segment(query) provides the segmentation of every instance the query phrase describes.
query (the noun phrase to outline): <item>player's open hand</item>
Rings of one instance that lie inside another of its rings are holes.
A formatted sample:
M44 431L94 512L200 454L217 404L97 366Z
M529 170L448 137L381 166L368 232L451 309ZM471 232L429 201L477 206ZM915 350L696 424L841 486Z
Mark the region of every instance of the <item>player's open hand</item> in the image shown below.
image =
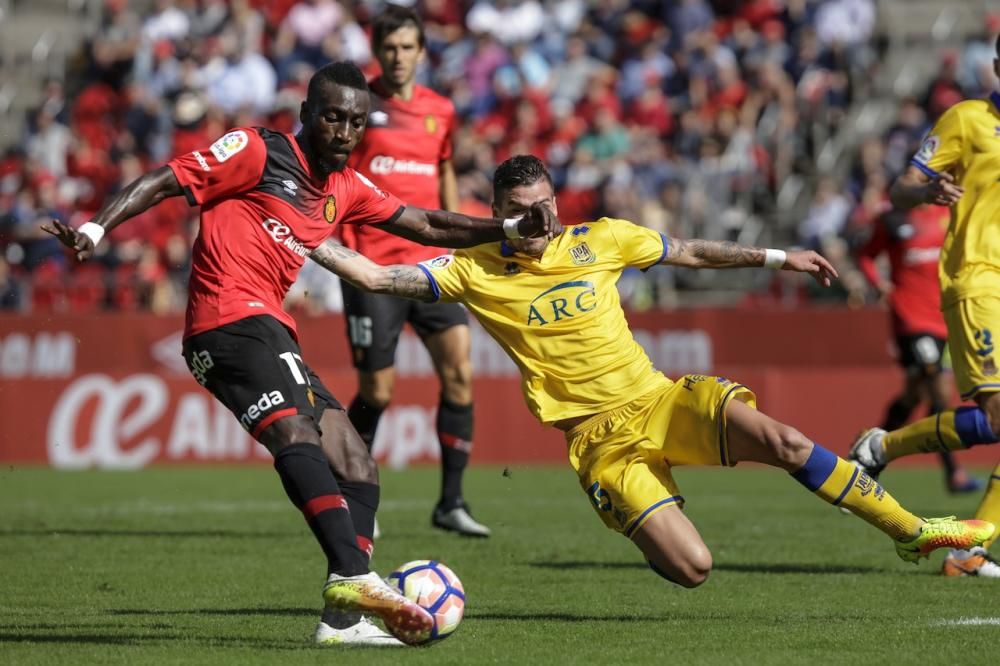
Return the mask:
M926 202L937 205L947 206L951 206L958 202L961 197L964 193L964 188L956 184L952 174L945 172L937 175L927 186L927 192L925 198Z
M549 206L544 203L534 203L518 224L518 231L521 237L528 238L537 238L544 237L548 239L554 238L562 233L563 226Z
M94 252L94 244L90 237L80 233L75 229L58 221L53 220L51 225L41 225L42 230L58 238L61 243L75 252L75 256L78 261L84 261L90 258Z
M781 270L785 270L808 273L822 286L829 287L834 279L839 277L838 273L826 259L814 251L789 251L786 255L786 260Z

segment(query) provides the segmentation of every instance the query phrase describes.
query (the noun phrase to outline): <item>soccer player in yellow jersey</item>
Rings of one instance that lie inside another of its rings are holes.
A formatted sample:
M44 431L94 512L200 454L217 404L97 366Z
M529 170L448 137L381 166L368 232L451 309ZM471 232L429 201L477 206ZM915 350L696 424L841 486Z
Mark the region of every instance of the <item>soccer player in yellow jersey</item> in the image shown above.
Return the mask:
M908 170L894 182L890 194L894 205L905 210L926 203L951 206L950 223L940 256L939 272L942 308L948 331L948 343L961 398L974 401L976 405L943 412L888 433L878 427L863 432L851 449L850 458L871 475L877 475L888 462L902 456L931 451L963 449L973 445L997 443L1000 426L1000 379L994 334L1000 335L1000 93L994 92L986 99L967 100L954 105L941 116L911 161ZM970 550L953 550L944 561L942 573L949 576L975 575L1000 579L1000 564L987 553L992 538L981 547ZM1000 520L1000 464L993 471L975 518L995 523ZM994 59L994 70L1000 77L1000 60ZM1000 38L996 44L1000 58Z
M899 557L911 562L944 545L971 547L992 535L995 526L986 522L919 518L904 509L869 476L791 428L755 410L755 396L747 387L716 376L690 375L672 381L656 370L629 330L615 284L625 267L649 268L661 263L697 268L767 266L808 273L826 285L837 273L818 253L756 249L731 243L669 238L626 221L605 218L567 229L552 241L509 240L443 256L416 265L380 266L349 250L328 244L312 258L363 289L428 300L462 301L519 367L527 406L542 423L565 431L569 459L593 508L607 526L633 540L657 574L690 588L705 582L712 565L711 555L696 529L682 512L683 498L671 474L672 466L692 464L726 465L748 460L780 467L827 502L847 508L894 539ZM540 159L521 155L503 162L494 175L494 213L511 221L538 205L557 212L551 179Z

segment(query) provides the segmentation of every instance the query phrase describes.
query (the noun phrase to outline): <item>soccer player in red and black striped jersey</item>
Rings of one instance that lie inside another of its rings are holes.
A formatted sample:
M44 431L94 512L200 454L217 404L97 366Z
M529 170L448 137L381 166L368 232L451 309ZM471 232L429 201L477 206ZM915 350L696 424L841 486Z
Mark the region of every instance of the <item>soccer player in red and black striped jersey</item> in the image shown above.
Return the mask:
M473 518L463 497L462 480L472 447L473 417L469 326L464 308L456 303L422 303L388 295L367 293L342 281L348 337L360 387L348 410L349 419L370 448L381 416L393 396L395 351L404 324L408 322L420 337L432 360L441 384L436 423L440 447L442 473L440 495L432 514L432 525L467 536L488 537L491 531ZM413 205L457 211L459 206L456 180L451 160L455 110L450 100L415 82L418 64L424 57L424 29L418 15L410 9L390 4L372 23L372 47L383 71L371 82L372 108L365 137L353 152L349 164L383 188ZM382 264L416 263L442 255L445 250L415 243L370 226L342 227L342 243Z
M321 643L393 643L397 641L360 616L362 612L379 616L396 639L409 644L428 638L433 622L429 613L393 590L369 566L374 515L379 501L377 468L366 446L350 424L343 409L301 357L294 321L283 309L283 299L306 258L317 254L338 225L375 225L407 238L432 245L469 246L519 234L552 236L562 231L555 217L538 206L519 220L499 221L407 206L346 165L350 154L363 136L371 106L367 82L355 64L343 61L322 67L313 77L299 115L303 128L296 136L256 128L235 128L211 145L182 156L142 176L106 202L92 220L75 229L56 222L42 227L74 251L78 261L90 258L104 234L167 197L184 195L191 205L201 205L201 225L193 250L183 350L192 376L232 411L241 424L274 455L274 467L291 502L300 509L327 558L327 581L323 593L326 609L316 637Z
M899 362L906 374L903 391L889 404L881 427L888 432L902 427L922 402L927 402L931 415L947 410L951 391L948 373L943 372L942 359L947 337L947 329L940 308L940 292L938 280L938 261L948 222L949 211L946 207L927 205L907 211L889 209L887 204L887 210L872 222L869 236L858 251L858 265L865 277L888 303ZM970 492L981 488L980 484L956 464L950 451L939 451L947 477L946 482L950 492ZM888 279L879 272L874 260L884 253L889 261Z

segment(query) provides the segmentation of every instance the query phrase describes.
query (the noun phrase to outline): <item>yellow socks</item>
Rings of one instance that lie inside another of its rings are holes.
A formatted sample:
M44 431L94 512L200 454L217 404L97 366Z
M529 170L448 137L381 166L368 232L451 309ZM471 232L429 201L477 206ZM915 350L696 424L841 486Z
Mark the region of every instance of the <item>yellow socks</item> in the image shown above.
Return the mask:
M989 426L984 412L977 407L963 407L955 410L948 410L925 418L886 434L881 442L885 453L885 463L904 456L935 451L964 449L976 444L990 444L998 441Z
M1000 526L1000 463L992 472L988 482L987 488L974 517L980 520L984 520ZM995 532L993 537L982 544L984 548L989 548L999 535Z
M923 521L901 507L897 501L866 473L816 443L805 465L791 476L830 504L845 508L896 540L905 540L915 537L919 532ZM1000 489L998 489L998 500L1000 500Z

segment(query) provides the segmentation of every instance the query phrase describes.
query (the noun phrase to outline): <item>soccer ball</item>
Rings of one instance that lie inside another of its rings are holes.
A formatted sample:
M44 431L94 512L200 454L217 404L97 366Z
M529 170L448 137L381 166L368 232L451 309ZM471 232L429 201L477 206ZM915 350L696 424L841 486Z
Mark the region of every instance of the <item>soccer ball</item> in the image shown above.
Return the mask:
M457 576L447 567L438 561L428 560L406 562L389 575L388 582L396 587L402 594L428 611L434 617L434 624L430 636L425 643L441 640L451 635L458 626L464 614L465 596L463 585Z

